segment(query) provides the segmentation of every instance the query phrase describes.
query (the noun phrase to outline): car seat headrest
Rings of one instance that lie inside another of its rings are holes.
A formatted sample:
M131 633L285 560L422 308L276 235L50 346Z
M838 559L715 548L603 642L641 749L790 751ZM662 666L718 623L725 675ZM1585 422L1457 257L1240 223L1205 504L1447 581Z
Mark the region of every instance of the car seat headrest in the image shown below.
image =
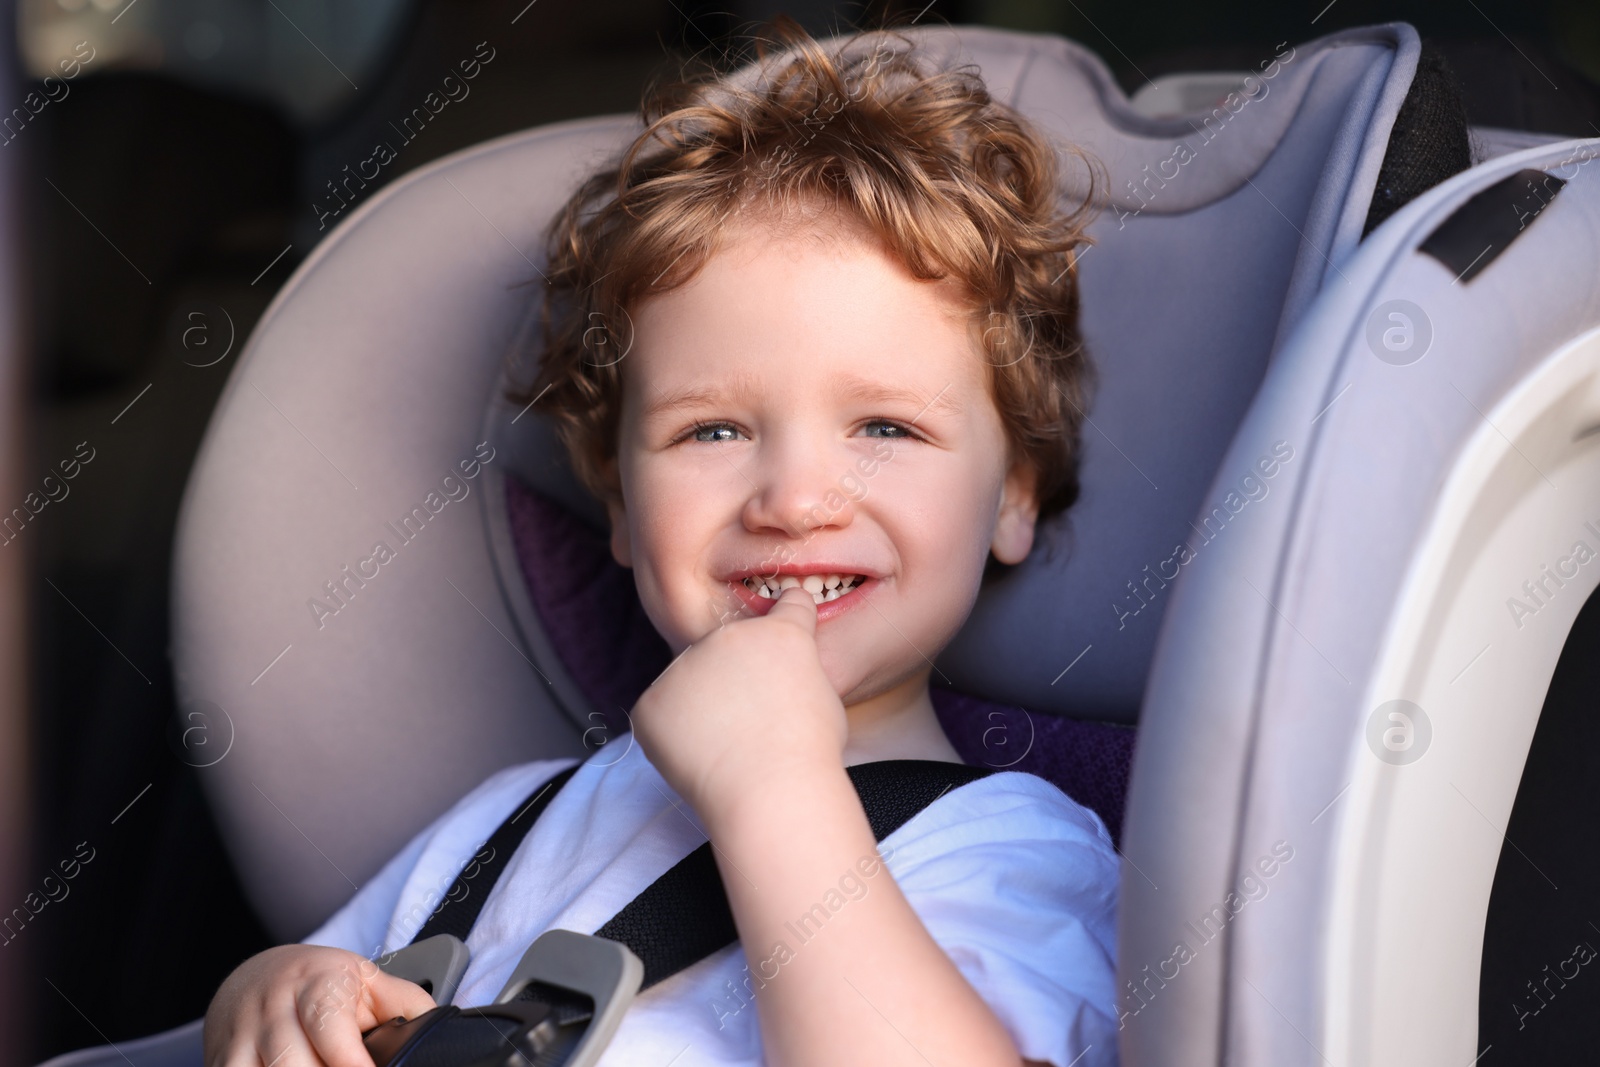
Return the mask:
M1068 551L1047 558L1042 545L1014 572L986 586L971 621L936 663L959 689L1043 712L1125 722L1136 719L1167 587L1180 571L1183 539L1203 544L1257 491L1237 485L1250 471L1217 473L1216 467L1279 338L1342 249L1353 250L1368 215L1370 192L1418 53L1411 27L1399 24L1344 32L1265 55L1245 85L1199 115L1154 120L1135 111L1098 56L1063 38L970 27L910 30L938 67L976 63L990 91L1061 141L1082 146L1102 162L1109 177L1092 247L1082 254L1082 325L1101 385L1083 435L1080 503L1054 522ZM599 530L607 525L602 506L577 484L554 433L537 414L495 401L485 430L509 456L506 468ZM538 356L532 310L514 346L510 381L528 381ZM784 62L785 51L736 71L732 80L752 88ZM904 45L894 36L867 33L848 42L851 52ZM1190 526L1208 501L1222 518ZM1062 175L1070 192L1086 172L1068 165Z

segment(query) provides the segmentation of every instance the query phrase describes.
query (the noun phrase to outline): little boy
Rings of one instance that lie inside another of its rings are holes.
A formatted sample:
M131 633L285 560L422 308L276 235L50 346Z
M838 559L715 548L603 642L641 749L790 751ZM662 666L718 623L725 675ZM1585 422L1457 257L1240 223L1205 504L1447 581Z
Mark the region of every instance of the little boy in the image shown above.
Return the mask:
M665 88L644 107L647 128L615 167L588 180L553 223L540 374L527 391L557 423L579 476L608 505L614 558L632 569L645 611L677 657L633 707L631 732L592 755L537 819L489 895L467 942L473 956L454 1003L488 1004L529 944L547 928L591 933L709 836L741 941L640 993L600 1062L610 1065L1104 1064L1116 1062L1114 935L1118 862L1102 822L1040 777L996 772L948 792L878 844L844 767L891 758L962 762L941 729L927 691L933 660L967 618L988 566L1020 563L1032 549L1036 523L1075 501L1077 436L1090 373L1077 335L1074 248L1082 242L1082 213L1060 214L1052 149L967 71L926 72L911 52L861 35L835 56L780 19L793 59L754 88L727 81ZM304 944L273 948L243 963L220 988L206 1019L207 1067L370 1067L360 1031L435 1006L422 988L376 971L367 958L407 945L440 895L495 827L570 760L545 760L498 772L417 837ZM796 937L796 916L819 916Z

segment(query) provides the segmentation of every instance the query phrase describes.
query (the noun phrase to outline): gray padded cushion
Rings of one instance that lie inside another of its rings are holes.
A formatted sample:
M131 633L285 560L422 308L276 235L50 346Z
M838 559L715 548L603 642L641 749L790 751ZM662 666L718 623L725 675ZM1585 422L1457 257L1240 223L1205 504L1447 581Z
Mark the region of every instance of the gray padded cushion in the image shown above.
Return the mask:
M1369 193L1416 52L1409 28L1345 33L1302 47L1264 100L1246 106L1211 144L1190 133L1197 166L1239 149L1242 159L1255 160L1260 143L1288 113L1294 116L1258 169L1208 182L1213 199L1189 199L1209 176L1201 170L1189 189L1187 168L1121 229L1113 211L1091 229L1099 244L1083 258L1083 331L1102 378L1084 433L1082 497L1067 517L1077 540L1073 555L1046 563L1038 554L980 599L970 621L937 663L956 687L1032 709L1126 722L1135 721L1169 588L1157 573L1181 540L1199 541L1190 524L1224 496L1210 487L1219 461L1254 394L1281 333L1320 286L1330 257L1335 263L1358 239ZM1072 68L1037 65L1022 81L1015 106L1043 118ZM1119 176L1173 150L1167 137L1124 155ZM1169 191L1187 211L1161 214ZM1068 54L1099 73L1100 63L1082 51ZM1078 124L1056 120L1059 133L1080 136ZM1237 132L1246 146L1222 144ZM1353 176L1360 193L1346 198Z
M303 937L413 834L491 772L518 760L579 754L584 702L541 636L504 556L503 469L595 516L538 422L497 401L503 360L530 319L542 229L582 175L619 150L639 127L631 115L560 123L485 143L407 175L356 209L305 261L257 325L215 410L187 489L174 548L174 667L185 712L220 705L235 731L227 757L200 772L254 904L280 937ZM1086 332L1105 379L1088 427L1076 553L1026 570L989 593L939 665L960 690L1037 710L1132 721L1138 708L1164 598L1117 630L1112 604L1145 564L1164 559L1195 516L1282 329L1299 316L1327 267L1355 243L1383 146L1417 50L1408 26L1346 32L1300 48L1262 99L1244 106L1195 156L1149 207L1121 228L1113 210L1095 228L1101 243L1084 260ZM1177 126L1134 116L1097 59L1060 38L941 26L913 31L927 42L964 43L1000 97L1104 157L1117 190L1146 163L1170 157ZM446 502L408 544L388 531L486 439L498 449L459 502ZM317 619L310 604L346 567L359 568L381 539L395 555L333 615ZM1094 646L1056 686L1061 670L1090 643Z

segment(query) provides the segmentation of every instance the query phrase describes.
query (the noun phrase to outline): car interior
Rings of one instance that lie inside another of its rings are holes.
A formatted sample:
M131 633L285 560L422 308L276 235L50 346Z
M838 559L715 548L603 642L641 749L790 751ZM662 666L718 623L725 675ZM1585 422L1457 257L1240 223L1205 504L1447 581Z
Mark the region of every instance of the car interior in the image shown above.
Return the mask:
M1158 1064L1510 1064L1579 1061L1600 1035L1600 980L1580 977L1600 941L1600 863L1584 832L1600 761L1593 706L1600 635L1600 346L1600 16L1585 4L1128 5L991 0L905 5L437 0L318 4L243 0L24 0L8 57L23 121L0 123L0 174L17 208L8 250L20 378L12 495L37 501L4 527L19 618L15 780L7 792L13 918L0 924L10 1059L59 1067L199 1064L199 1019L222 978L250 953L307 936L420 830L494 770L533 759L587 755L627 732L627 710L672 658L607 547L607 514L572 473L553 428L506 393L532 372L542 232L584 172L634 138L641 88L698 62L758 85L752 31L781 10L824 41L889 14L942 64L976 63L994 96L1103 164L1107 180L1081 263L1083 331L1100 379L1085 421L1081 500L1058 523L1067 551L1035 555L984 587L970 620L933 666L940 724L969 765L1039 774L1102 817L1123 859L1118 944L1120 1062ZM377 575L361 566L378 539L396 547Z

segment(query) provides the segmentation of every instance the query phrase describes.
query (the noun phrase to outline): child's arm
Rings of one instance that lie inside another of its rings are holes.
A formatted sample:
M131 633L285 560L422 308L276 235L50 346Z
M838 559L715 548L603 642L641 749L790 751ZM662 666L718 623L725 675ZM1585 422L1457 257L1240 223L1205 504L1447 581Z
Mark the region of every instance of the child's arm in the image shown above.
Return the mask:
M294 943L269 949L246 960L225 979L206 1012L203 1037L205 1067L371 1067L373 1062L361 1039L362 1032L399 1015L412 1019L436 1006L431 996L419 985L383 973L371 960L343 949Z
M758 984L757 1003L769 1065L908 1064L1018 1065L1020 1057L1007 1032L921 923L890 874L879 865L876 844L857 795L841 765L770 776L749 784L737 802L706 820L750 966ZM839 884L853 871L868 890L857 899L843 897Z
M754 980L766 1061L772 1067L951 1063L1016 1067L1021 1057L1005 1028L930 935L878 858L876 843L841 759L848 730L844 709L821 668L814 639L815 605L801 590L784 594L766 616L723 626L686 651L642 697L633 715L636 737L657 769L699 813L715 846L720 871ZM831 912L825 899L852 870L869 889ZM804 927L800 920L827 913Z

